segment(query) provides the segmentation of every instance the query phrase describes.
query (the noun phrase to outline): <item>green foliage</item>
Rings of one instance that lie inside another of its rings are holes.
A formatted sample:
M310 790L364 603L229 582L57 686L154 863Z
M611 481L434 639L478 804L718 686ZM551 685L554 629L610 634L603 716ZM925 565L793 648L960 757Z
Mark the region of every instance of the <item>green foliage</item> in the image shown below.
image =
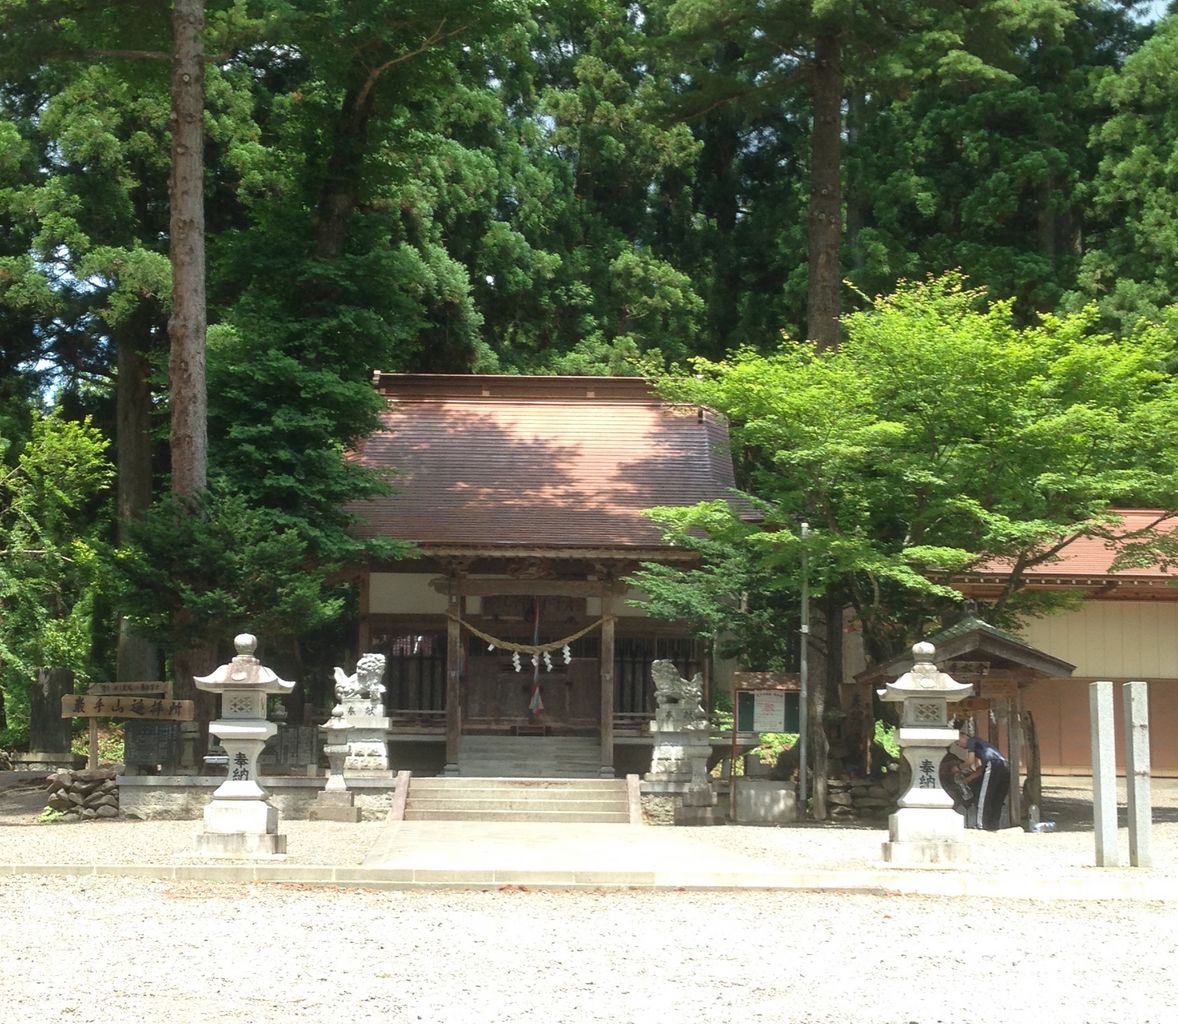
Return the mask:
M874 724L874 742L884 749L891 758L899 760L900 750L898 739L898 727L887 723L881 720L876 720Z
M760 743L751 753L755 754L765 766L772 768L777 766L783 753L793 749L798 742L799 734L793 733L763 733L760 738Z
M654 617L685 622L695 635L712 643L718 656L737 658L745 668L766 671L796 670L798 649L796 629L789 625L798 621L799 578L796 561L781 551L771 551L763 544L764 534L759 527L735 517L728 502L716 501L686 509L656 508L647 513L665 527L668 538L700 554L699 566L690 569L647 562L628 579L644 596L630 602ZM797 541L784 532L775 539L779 547L796 550Z
M0 680L4 686L5 704L18 723L27 704L27 686L39 666L69 668L85 680L90 670L92 618L95 597L104 580L104 556L98 537L102 522L102 503L114 472L106 458L107 442L89 421L73 422L56 414L33 416L30 435L13 466L0 475ZM0 449L9 443L0 437Z
M1178 138L1178 86L1172 71L1178 58L1178 16L1171 16L1158 23L1156 34L1126 61L1122 69L1101 79L1098 96L1112 114L1092 128L1092 141L1100 166L1090 187L1091 200L1099 217L1099 227L1082 264L1080 285L1084 296L1096 296L1107 319L1128 331L1141 319L1158 320L1178 294L1178 174L1173 155Z
M171 509L152 516L138 543L187 582L129 557L140 618L194 601L177 634L199 632L241 613L289 634L291 621L330 622L337 606L320 568L363 557L348 531L348 504L385 489L346 456L375 423L372 371L650 374L702 354L700 394L734 416L742 483L762 499L758 524L719 508L655 514L704 558L687 576L648 566L638 576L650 611L688 620L697 633L760 668L793 667L801 518L811 518L816 589L847 590L876 648L888 649L953 599L945 575L991 552L1018 559L1079 529L1101 532L1104 501L1168 505L1174 411L1161 373L1175 373L1173 179L1175 18L1144 29L1122 5L1058 0L943 2L617 0L338 0L317 4L208 0L206 103L211 468L226 481L186 535ZM106 51L167 52L171 28L161 5L80 0L4 0L0 61L0 427L10 472L50 387L68 421L90 412L98 429L113 437L116 386L158 424L167 412L163 352L169 296L167 62L101 55ZM842 258L853 286L868 295L953 266L1012 301L989 307L961 286L934 285L863 304L838 359L779 341L805 321L814 40L833 31L841 43L846 118L841 168L847 229ZM95 496L45 523L60 558L5 575L7 660L29 664L48 654L86 669L105 517ZM142 354L156 374L137 391L118 354ZM229 550L232 523L256 540L235 560ZM1101 334L1085 304L1092 298L1117 334ZM202 540L211 564L171 546ZM244 588L240 599L221 592L213 574ZM294 565L306 587L282 591ZM1021 597L1003 597L1002 614L1017 614Z
M847 319L847 340L836 353L790 342L768 357L744 350L725 362L695 361L695 375L665 380L664 394L715 408L729 417L744 487L759 499L765 518L752 529L715 504L676 514L678 522L728 546L717 561L729 581L795 571L801 549L794 524L807 517L814 528L809 546L815 591L845 594L860 619L871 658L886 658L926 630L956 598L952 575L997 557L1014 566L1009 586L990 611L998 621L1012 621L1041 607L1020 591L1022 569L1050 560L1061 543L1081 534L1108 536L1110 505L1178 508L1178 464L1171 432L1158 428L1177 414L1175 383L1162 369L1173 354L1174 339L1155 329L1118 340L1096 330L1093 309L1018 329L1009 302L987 302L952 275L901 288ZM703 600L715 624L726 615L714 593L679 597L679 601ZM692 570L663 585L690 591L710 570Z
M223 484L215 484L197 498L168 497L159 501L130 530L130 544L117 553L116 566L122 588L121 602L127 616L142 634L170 650L187 649L201 643L214 643L246 629L276 644L336 619L344 605L343 595L326 586L327 569L308 560L307 546L298 533Z
M98 757L100 764L123 764L125 753L124 733L121 726L103 728L100 725L98 739ZM71 752L76 756L89 757L89 735L87 731L75 735L71 747Z

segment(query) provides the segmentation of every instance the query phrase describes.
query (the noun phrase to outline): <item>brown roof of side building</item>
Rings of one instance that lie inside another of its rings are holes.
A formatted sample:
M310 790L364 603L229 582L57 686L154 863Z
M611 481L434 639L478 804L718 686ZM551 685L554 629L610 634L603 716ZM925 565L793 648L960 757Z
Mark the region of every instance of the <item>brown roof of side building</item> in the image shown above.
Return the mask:
M652 396L650 383L638 378L405 375L377 373L374 384L389 401L379 428L360 445L355 456L371 467L396 469L395 494L354 505L360 534L414 541L429 548L456 546L504 551L523 548L656 550L665 548L660 527L641 513L655 505L686 505L727 496L734 483L726 421L711 410L669 404Z
M1136 533L1157 526L1163 532L1175 530L1174 517L1159 509L1111 509L1122 522L1108 529L1112 537L1086 536L1076 538L1063 547L1053 560L1024 569L1023 578L1028 586L1099 590L1102 596L1135 597L1149 590L1159 597L1178 598L1178 571L1173 565L1149 564L1113 571L1113 564L1124 543ZM985 588L999 586L1008 577L1010 562L996 558L964 574L957 581L957 585L968 591L984 592Z

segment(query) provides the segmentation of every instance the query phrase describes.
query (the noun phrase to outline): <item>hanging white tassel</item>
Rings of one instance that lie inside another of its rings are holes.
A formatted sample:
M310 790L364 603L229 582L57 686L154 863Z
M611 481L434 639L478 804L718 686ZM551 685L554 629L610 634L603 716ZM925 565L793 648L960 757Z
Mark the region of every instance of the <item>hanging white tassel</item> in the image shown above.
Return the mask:
M494 644L489 644L487 648L488 652L492 652L496 650L496 648Z
M514 669L517 673L521 671L522 667L519 652L513 652L512 657L513 665Z
M552 663L549 652L545 651L543 654L543 660L547 671L550 672L552 671Z
M531 660L533 667L535 668L539 666L539 658L537 654L533 653Z
M570 646L566 644L563 648L563 657L566 665L571 664L572 655Z

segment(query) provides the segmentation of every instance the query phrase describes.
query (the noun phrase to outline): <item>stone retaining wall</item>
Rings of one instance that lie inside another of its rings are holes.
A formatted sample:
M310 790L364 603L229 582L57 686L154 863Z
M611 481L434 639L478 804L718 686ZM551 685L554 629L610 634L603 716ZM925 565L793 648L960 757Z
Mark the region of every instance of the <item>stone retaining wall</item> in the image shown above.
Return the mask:
M48 775L48 807L67 816L84 819L101 818L113 818L119 816L119 785L114 769L95 769L65 770Z
M145 820L202 820L205 806L212 800L213 792L225 781L223 776L137 776L121 778L121 811L124 816ZM278 810L281 819L306 820L326 782L323 777L263 776L257 781L269 795L269 803ZM347 778L348 791L355 794L355 806L360 808L363 820L380 820L386 817L392 805L395 782L394 772L386 772L379 778Z

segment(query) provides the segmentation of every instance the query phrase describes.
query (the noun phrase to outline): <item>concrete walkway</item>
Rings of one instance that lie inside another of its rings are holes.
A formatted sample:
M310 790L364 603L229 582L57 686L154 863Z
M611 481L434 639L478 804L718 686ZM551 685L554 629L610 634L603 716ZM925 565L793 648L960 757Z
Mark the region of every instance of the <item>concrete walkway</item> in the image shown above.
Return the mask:
M1178 902L1178 814L1171 805L1176 785L1154 812L1150 868L1129 867L1127 828L1119 836L1120 867L1096 868L1091 825L1083 820L1082 788L1073 789L1078 814L1053 833L1031 834L1016 828L997 833L965 832L970 858L964 866L932 868L894 867L883 863L881 848L887 830L809 825L780 828L729 826L694 828L599 824L588 825L417 821L341 823L282 820L279 831L288 837L288 857L281 861L223 862L197 859L194 850L199 821L125 821L37 824L35 814L12 812L12 796L0 792L0 874L101 875L400 888L459 887L490 888L510 887L826 890L1045 899L1130 899ZM26 793L27 811L36 801L36 793Z

